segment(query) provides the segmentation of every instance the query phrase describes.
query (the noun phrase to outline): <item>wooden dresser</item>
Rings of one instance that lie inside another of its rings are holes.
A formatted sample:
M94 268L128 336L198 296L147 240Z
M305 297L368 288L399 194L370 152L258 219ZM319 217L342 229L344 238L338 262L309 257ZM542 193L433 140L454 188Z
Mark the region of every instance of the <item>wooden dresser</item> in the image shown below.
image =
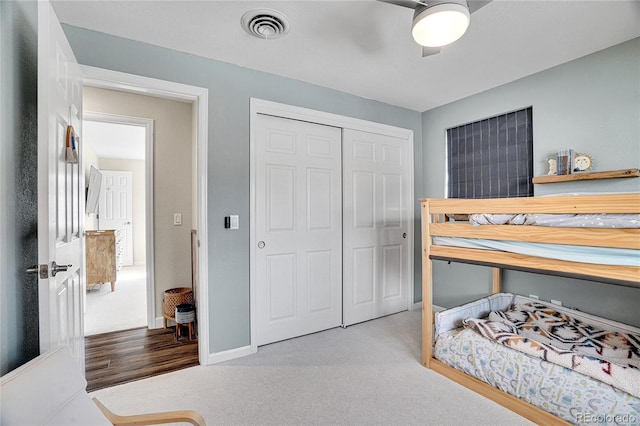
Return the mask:
M116 236L114 230L108 230L100 231L92 230L86 232L86 255L87 285L110 282L111 286L111 291L115 290L117 266Z

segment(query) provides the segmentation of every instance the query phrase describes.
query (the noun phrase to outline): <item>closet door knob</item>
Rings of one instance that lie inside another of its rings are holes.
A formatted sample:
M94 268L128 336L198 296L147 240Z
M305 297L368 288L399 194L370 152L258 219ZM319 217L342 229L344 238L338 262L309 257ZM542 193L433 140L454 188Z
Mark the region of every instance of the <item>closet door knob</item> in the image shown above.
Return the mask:
M265 247L265 243L264 241L260 241L259 243L258 241L258 247L259 249L263 249Z
M402 237L403 235L403 239L404 237L406 240L407 236L407 233L403 233Z

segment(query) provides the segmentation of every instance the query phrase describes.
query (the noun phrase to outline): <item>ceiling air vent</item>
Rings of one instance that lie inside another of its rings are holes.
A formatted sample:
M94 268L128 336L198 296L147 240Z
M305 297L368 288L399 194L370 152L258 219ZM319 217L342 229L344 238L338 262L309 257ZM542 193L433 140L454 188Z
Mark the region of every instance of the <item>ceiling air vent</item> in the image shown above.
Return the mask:
M255 37L262 39L274 39L282 37L288 33L290 28L290 24L288 18L278 11L270 9L255 9L247 12L242 16L241 25L246 32Z

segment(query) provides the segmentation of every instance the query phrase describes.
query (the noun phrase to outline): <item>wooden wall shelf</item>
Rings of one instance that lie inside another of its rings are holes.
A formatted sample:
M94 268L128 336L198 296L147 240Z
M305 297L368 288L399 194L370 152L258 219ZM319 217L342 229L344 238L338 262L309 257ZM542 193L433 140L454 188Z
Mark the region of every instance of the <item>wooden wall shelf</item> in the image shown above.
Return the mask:
M541 184L565 182L585 180L597 180L602 179L623 178L640 177L640 169L634 168L632 169L627 169L611 171L593 172L588 172L576 173L568 175L551 175L534 177L531 181L535 184Z

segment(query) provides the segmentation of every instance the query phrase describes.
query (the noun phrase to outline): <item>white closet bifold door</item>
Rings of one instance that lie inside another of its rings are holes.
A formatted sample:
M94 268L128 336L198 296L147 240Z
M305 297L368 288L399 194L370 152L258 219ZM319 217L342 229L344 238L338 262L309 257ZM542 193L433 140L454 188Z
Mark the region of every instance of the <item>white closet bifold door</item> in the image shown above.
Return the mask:
M407 140L403 139L348 129L343 129L343 304L344 326L406 310L410 272L409 268L408 221L411 206L409 154Z
M341 130L338 128L258 114L256 124L256 276L257 344L261 345L339 326L342 322L342 207L341 184Z

